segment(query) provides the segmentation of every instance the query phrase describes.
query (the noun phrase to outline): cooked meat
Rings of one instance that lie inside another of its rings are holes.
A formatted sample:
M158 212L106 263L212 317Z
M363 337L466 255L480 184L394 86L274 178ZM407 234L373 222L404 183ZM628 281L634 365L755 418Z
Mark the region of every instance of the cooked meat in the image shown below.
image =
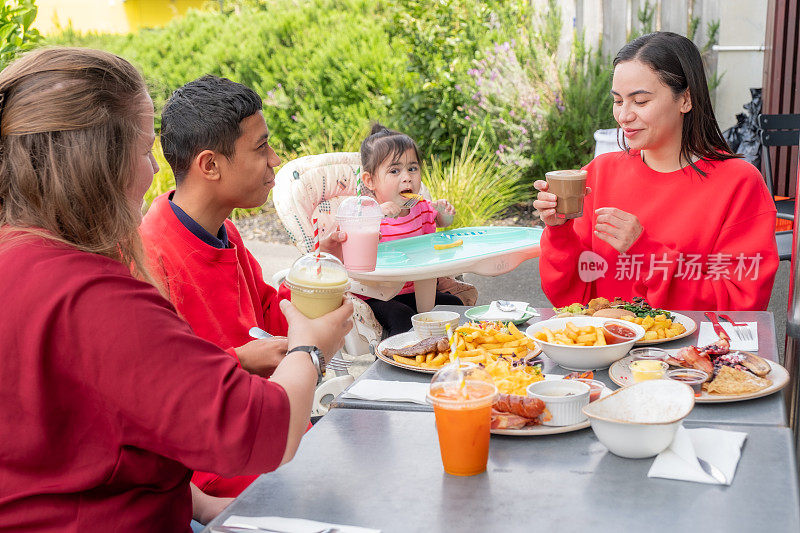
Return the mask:
M397 349L389 348L385 348L383 352L386 356L392 356L396 355L406 357L413 357L418 355L422 355L433 352L449 352L449 347L447 337L430 337L410 346Z

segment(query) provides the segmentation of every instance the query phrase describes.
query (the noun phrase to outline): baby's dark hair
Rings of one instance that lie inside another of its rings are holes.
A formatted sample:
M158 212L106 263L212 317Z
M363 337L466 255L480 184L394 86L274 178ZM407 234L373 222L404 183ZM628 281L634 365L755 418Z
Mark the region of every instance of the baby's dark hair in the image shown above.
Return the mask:
M366 173L374 174L380 164L389 157L398 158L409 149L413 149L417 158L417 161L421 164L418 147L412 138L405 134L395 131L389 129L379 123L374 123L369 135L361 144L360 152L362 169Z

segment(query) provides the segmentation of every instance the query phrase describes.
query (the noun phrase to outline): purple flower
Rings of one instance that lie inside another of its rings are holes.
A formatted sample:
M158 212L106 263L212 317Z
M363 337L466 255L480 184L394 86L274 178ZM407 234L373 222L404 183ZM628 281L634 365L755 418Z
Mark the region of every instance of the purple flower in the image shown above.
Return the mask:
M300 120L298 118L294 113L292 116L291 114L291 119L296 122Z

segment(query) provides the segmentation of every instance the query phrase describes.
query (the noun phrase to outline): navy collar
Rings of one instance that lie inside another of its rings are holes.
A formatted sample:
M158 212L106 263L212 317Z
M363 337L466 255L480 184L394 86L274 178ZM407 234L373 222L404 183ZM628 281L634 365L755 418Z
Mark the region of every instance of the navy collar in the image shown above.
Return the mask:
M172 202L170 194L169 205L178 219L192 234L205 243L215 248L222 249L229 247L229 242L225 225L221 226L216 236L213 235L209 232L178 206Z

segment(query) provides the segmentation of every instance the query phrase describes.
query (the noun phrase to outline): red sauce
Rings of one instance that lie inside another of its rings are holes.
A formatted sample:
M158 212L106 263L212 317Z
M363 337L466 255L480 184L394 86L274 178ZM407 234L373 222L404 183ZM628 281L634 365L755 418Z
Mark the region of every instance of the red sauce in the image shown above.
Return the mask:
M622 337L631 338L635 337L636 333L631 329L621 325L612 323L610 324L605 324L604 326L606 330L615 335Z
M609 322L604 324L603 328L604 334L607 344L616 344L626 342L635 337L636 335L635 331L625 326L613 322Z

